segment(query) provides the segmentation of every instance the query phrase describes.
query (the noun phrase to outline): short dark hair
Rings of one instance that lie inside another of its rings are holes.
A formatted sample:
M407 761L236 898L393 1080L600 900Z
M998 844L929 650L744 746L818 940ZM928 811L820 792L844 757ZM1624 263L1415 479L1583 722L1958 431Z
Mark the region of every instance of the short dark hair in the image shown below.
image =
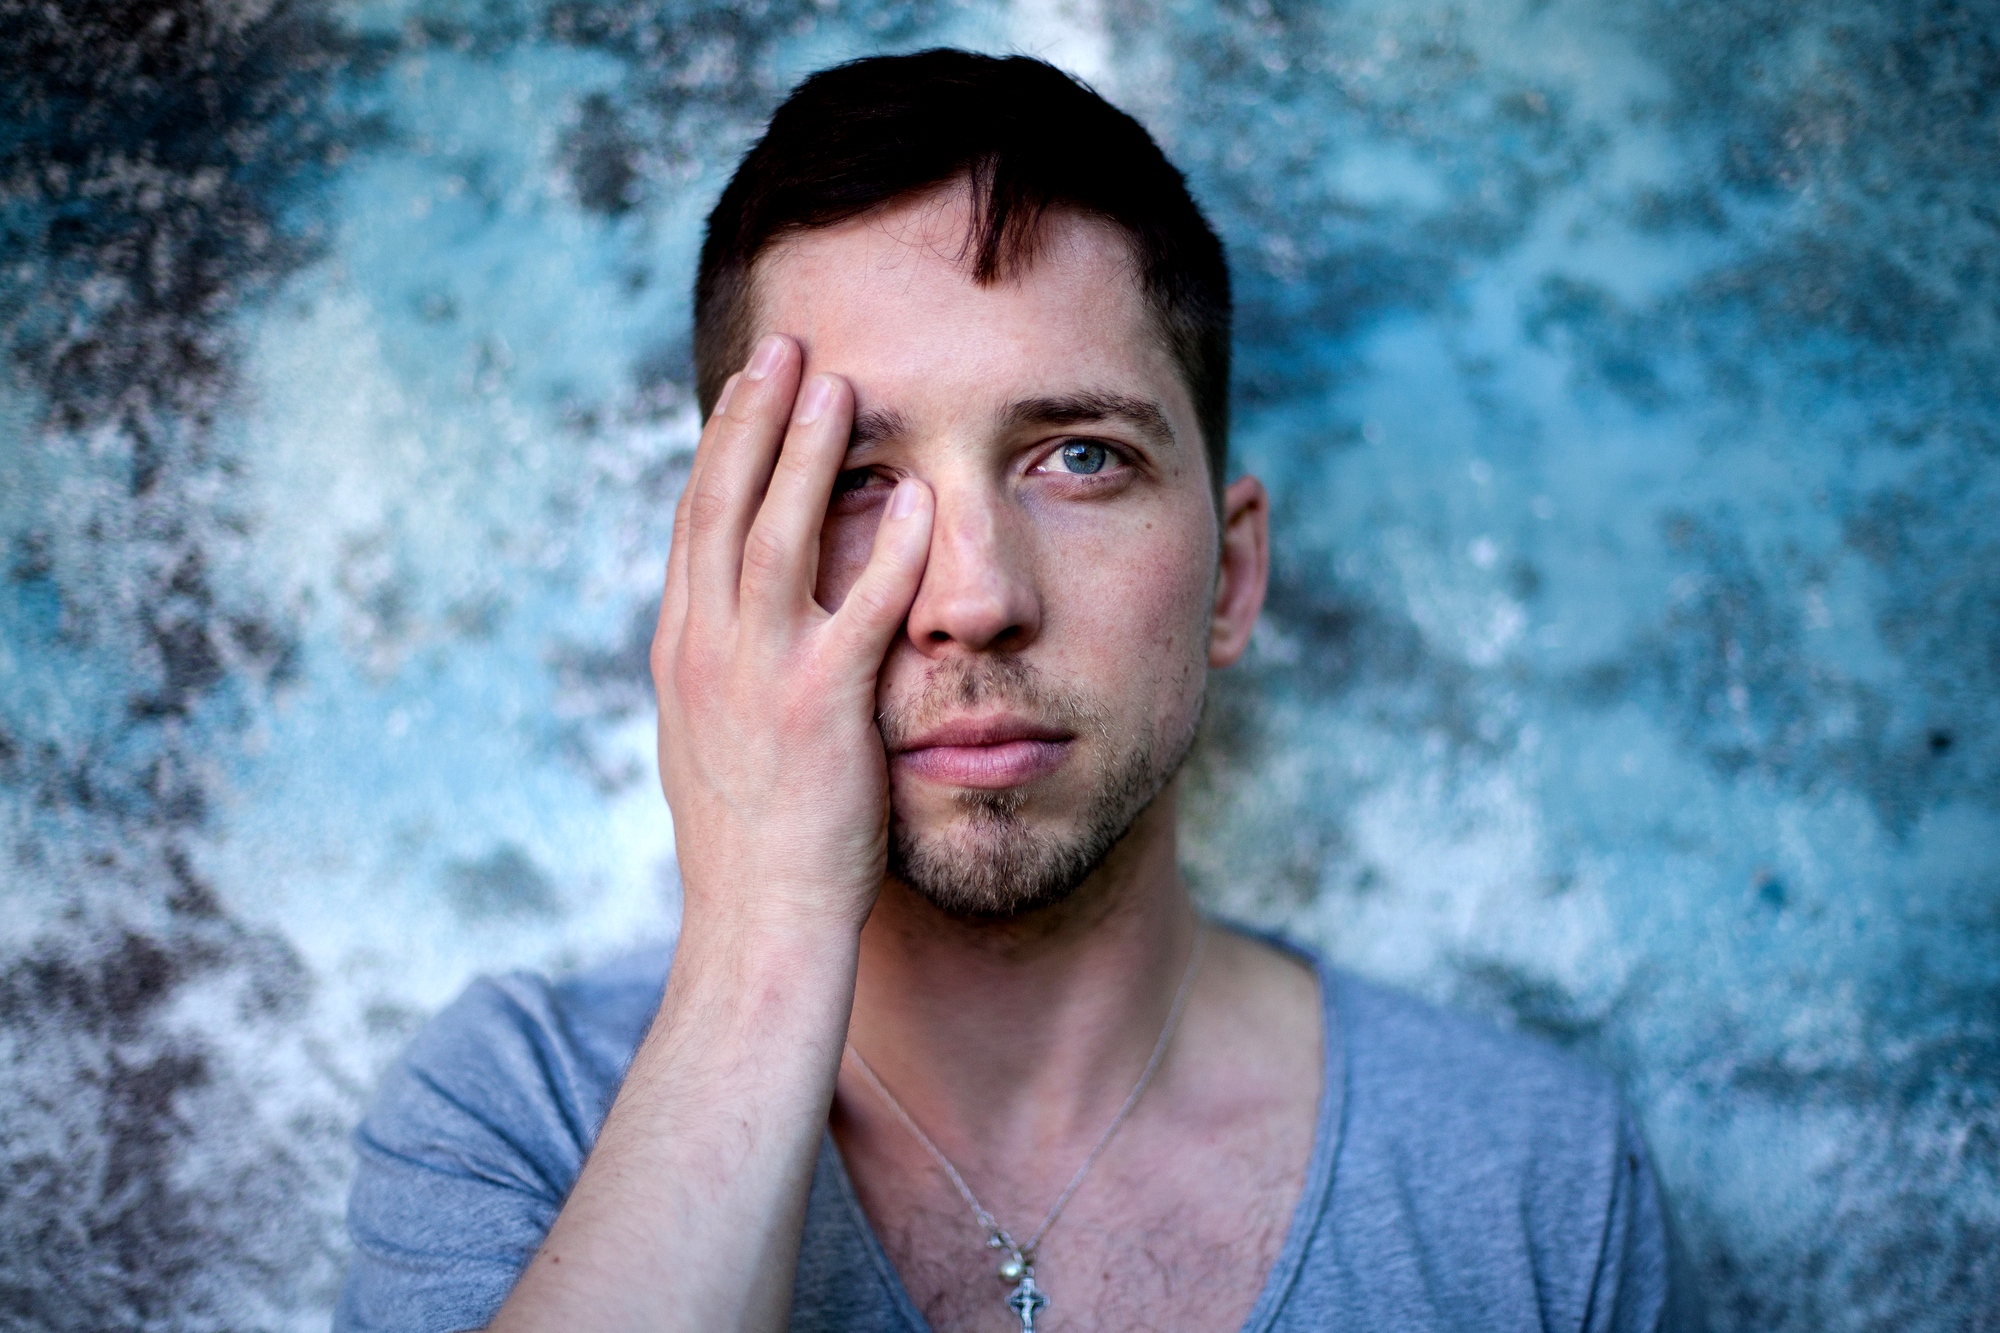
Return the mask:
M775 112L762 138L748 151L709 217L693 296L696 390L705 415L749 352L751 268L762 249L791 233L835 225L962 179L970 184L974 217L967 247L976 281L989 285L1032 260L1045 213L1067 208L1112 224L1130 239L1145 292L1193 399L1214 486L1221 488L1227 460L1231 295L1223 247L1190 195L1183 179L1141 124L1056 67L1030 57L990 57L951 48L861 59L821 71L804 80Z

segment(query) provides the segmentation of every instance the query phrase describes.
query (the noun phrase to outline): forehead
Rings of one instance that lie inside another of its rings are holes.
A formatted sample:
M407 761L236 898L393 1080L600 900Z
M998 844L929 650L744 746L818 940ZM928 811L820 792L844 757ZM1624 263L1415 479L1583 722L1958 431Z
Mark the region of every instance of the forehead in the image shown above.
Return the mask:
M1032 260L985 286L972 277L968 194L961 188L903 201L880 212L785 239L760 254L751 274L756 330L791 333L805 348L808 370L838 372L851 379L860 408L890 406L920 421L960 420L1022 397L1074 391L1119 392L1157 401L1183 439L1196 438L1192 404L1143 293L1131 245L1112 225L1063 211L1046 218Z

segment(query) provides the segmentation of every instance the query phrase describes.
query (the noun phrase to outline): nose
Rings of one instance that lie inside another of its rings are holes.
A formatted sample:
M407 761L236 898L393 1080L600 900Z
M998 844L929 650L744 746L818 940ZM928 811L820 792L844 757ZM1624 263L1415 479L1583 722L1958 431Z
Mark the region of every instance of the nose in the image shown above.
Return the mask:
M933 483L937 501L927 567L907 620L908 639L927 657L942 658L957 653L1015 652L1035 640L1041 625L1041 606L1025 534L1018 529L1003 498L980 486L955 487Z

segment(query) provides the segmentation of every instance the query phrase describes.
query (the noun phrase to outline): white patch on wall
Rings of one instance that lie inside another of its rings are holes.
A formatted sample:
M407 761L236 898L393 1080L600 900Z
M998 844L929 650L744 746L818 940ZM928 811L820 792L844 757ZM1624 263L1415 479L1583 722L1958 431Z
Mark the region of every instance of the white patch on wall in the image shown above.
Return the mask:
M1109 93L1108 80L1117 77L1112 62L1111 37L1104 19L1101 0L1014 0L1007 31L1018 51L1046 61Z

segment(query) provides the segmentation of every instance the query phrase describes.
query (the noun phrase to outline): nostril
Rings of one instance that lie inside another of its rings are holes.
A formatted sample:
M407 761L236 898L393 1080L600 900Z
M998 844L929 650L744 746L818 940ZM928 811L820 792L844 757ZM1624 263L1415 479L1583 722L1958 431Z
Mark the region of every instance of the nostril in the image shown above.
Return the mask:
M951 636L945 631L940 629L931 631L927 637L930 642L939 644L949 642Z

